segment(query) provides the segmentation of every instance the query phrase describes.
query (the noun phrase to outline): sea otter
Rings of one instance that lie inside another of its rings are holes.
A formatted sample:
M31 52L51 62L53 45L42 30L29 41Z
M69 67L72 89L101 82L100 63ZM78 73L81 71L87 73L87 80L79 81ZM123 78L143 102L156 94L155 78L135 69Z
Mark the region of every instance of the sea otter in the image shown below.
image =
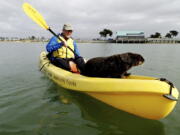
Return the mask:
M107 57L99 57L93 58L87 61L87 62L85 65L84 70L82 73L83 75L91 77L96 77L113 78L121 78L121 77L129 75L127 72L128 70L134 66L137 66L143 64L145 60L144 59L140 54L137 54L129 52L128 53L118 54Z

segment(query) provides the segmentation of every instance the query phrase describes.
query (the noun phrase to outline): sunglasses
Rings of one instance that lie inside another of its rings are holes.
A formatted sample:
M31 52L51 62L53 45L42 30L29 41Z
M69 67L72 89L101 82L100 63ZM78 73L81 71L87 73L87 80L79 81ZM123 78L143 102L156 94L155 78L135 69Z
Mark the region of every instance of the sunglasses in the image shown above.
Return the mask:
M70 30L64 30L70 33L74 32L71 30Z

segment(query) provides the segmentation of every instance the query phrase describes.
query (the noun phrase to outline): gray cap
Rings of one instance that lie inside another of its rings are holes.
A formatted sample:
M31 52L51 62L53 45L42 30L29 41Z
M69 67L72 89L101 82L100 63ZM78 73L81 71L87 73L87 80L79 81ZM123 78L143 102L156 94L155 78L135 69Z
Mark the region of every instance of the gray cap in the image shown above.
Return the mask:
M64 24L63 29L64 30L73 30L72 26L69 24Z

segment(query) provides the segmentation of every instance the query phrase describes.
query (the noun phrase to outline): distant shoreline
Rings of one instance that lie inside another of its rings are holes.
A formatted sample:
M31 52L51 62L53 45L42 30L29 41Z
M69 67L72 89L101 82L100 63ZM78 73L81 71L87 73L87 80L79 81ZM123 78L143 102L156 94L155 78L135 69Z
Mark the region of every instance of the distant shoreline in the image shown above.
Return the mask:
M111 43L111 42L104 40L96 40L98 41L94 40L74 40L78 43ZM16 42L25 43L23 42L27 43L31 43L42 42L46 43L50 41L41 41L37 40L39 41L35 40L26 40L20 41L22 40L11 41L5 40L7 41L0 41L1 42Z
M131 40L117 40L119 41L113 40L74 40L78 43L110 43L125 44L180 44L180 40L166 39L153 39L149 40L149 39L140 40L134 39L136 40L129 39ZM40 40L14 40L16 41L8 40L3 40L5 41L0 41L1 42L12 42L27 43L36 43L40 42L45 43L49 42L49 40L44 41Z

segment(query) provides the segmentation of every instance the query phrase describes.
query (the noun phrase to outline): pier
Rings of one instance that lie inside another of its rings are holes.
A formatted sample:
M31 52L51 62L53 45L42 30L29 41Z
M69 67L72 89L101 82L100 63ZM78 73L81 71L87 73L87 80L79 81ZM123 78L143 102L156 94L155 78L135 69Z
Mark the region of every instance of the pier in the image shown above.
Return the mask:
M116 32L116 37L114 41L112 42L117 43L143 43L158 44L171 44L180 43L180 39L176 38L169 38L165 37L161 38L146 38L144 32L142 31L120 31Z
M124 38L119 38L117 39L113 42L118 43L145 43L158 44L162 44L160 43L165 44L173 44L180 43L180 39L165 38L144 38L136 39L138 38L132 39L127 39L129 38L122 39Z

